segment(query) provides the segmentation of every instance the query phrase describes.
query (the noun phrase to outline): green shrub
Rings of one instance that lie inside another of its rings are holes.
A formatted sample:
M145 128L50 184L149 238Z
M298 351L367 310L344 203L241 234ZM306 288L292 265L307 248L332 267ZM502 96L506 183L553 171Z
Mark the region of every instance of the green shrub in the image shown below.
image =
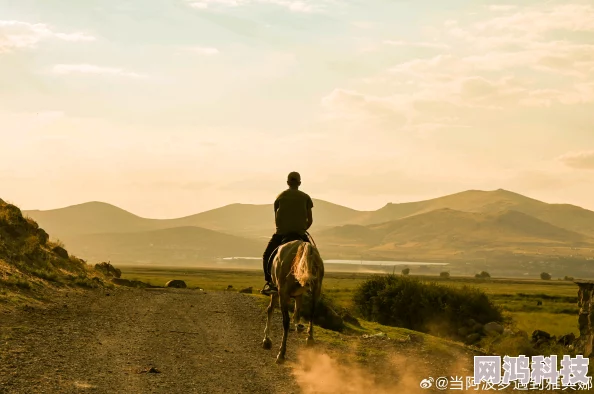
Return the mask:
M550 274L546 272L543 272L540 274L540 278L543 280L549 280L551 279L551 275Z
M409 275L410 271L410 268L406 268L401 271L402 275L406 276Z
M444 278L448 278L450 277L450 273L446 271L440 273L440 277Z
M482 272L475 275L475 278L480 279L487 279L491 277L489 273L485 271L482 271Z
M503 319L500 309L492 303L485 293L478 289L466 286L459 288L433 283L424 283L417 279L392 275L376 276L362 283L355 291L353 300L358 311L365 319L377 322L381 324L406 328L418 331L458 338L458 331L470 318L482 324Z

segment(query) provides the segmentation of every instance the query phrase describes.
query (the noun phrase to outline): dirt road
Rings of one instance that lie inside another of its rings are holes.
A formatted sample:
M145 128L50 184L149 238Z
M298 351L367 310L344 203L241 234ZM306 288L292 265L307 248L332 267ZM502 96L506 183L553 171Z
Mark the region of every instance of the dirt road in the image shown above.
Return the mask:
M281 325L279 314L275 316L272 334L273 344L272 352L261 348L265 318L264 311L255 298L244 294L180 289L119 289L84 292L80 295L59 298L58 303L46 308L0 314L0 393L208 393L300 393L288 365L279 366L274 363L280 341ZM295 360L297 347L304 343L305 334L291 333L288 345L288 361Z

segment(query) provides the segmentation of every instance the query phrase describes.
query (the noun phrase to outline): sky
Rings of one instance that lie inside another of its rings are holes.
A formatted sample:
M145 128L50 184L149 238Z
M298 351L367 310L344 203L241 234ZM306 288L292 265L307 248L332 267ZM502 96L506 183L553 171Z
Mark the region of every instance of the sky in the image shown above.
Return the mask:
M594 210L594 4L590 1L531 1L513 2L449 0L314 0L88 0L70 3L57 0L0 0L0 197L25 209L51 209L91 201L105 201L145 217L162 218L183 216L233 203L270 203L286 186L286 176L291 170L302 173L302 189L313 197L362 210L378 209L386 204L422 200L471 189L487 190L508 189L550 203L570 203Z

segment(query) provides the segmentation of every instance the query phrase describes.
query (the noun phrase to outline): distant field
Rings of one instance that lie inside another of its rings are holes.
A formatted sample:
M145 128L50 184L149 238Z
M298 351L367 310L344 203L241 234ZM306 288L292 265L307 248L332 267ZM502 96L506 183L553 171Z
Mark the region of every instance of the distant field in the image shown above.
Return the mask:
M466 285L478 287L491 296L494 302L501 306L507 315L511 317L518 327L530 333L537 329L543 330L555 335L570 333L579 334L577 327L577 295L578 287L572 282L552 280L551 281L506 279L493 279L489 281L481 281L471 278L453 278L445 280L438 277L418 276L421 280L434 281L453 286L462 286ZM157 267L121 266L123 278L137 280L161 286L171 279L183 279L189 287L198 287L208 290L225 290L230 284L236 290L252 286L255 292L264 285L263 275L260 271L243 269L227 270L199 268L179 268ZM357 286L370 276L371 274L327 272L324 281L324 292L342 307L352 308L352 295ZM542 305L538 306L536 301L541 301Z

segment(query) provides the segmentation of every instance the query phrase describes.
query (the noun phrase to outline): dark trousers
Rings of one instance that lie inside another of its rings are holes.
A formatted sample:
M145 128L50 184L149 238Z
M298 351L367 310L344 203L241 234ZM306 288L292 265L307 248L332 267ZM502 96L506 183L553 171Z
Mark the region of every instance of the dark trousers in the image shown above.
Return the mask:
M266 281L269 282L272 280L270 271L272 264L272 257L276 249L284 243L299 239L305 242L309 242L309 238L305 235L291 234L276 234L275 232L272 236L267 246L263 255L263 269Z

